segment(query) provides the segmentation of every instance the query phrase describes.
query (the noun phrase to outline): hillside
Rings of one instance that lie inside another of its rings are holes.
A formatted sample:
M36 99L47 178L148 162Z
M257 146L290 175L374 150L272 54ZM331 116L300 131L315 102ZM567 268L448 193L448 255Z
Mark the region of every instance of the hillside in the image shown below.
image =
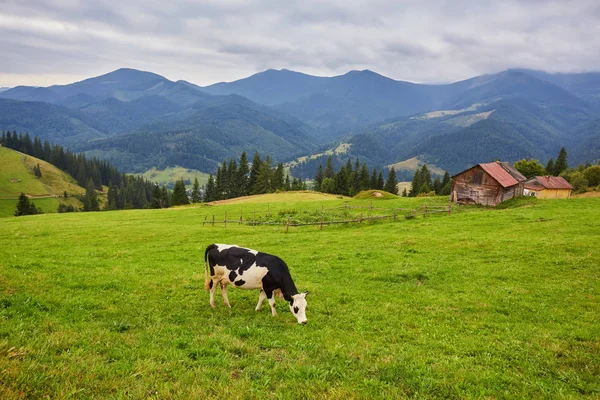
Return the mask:
M35 204L46 212L56 212L59 203L70 204L80 208L82 203L73 196L84 194L85 190L77 184L73 178L69 175L50 164L42 160L0 146L0 184L0 217L12 216L16 206L17 199L20 193L24 193L33 200ZM33 168L39 164L42 174L40 179L33 174ZM63 196L65 192L70 196L66 200Z
M39 137L70 148L74 151L86 151L91 155L109 160L119 168L131 172L142 172L153 167L164 168L182 164L186 167L212 173L216 164L229 157L239 157L241 151L269 153L278 159L290 158L295 155L313 151L324 141L319 131L294 117L255 103L237 95L215 96L202 92L194 85L182 82L172 82L156 74L126 69L121 69L108 74L68 85L37 88L17 87L0 94L0 122L0 127L14 131L27 131ZM174 136L176 141L185 135L185 143L177 143L165 138Z

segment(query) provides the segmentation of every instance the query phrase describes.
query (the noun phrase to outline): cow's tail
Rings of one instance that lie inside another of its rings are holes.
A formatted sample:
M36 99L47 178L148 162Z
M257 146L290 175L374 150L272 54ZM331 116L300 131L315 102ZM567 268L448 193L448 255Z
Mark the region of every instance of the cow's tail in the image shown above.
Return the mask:
M205 261L205 282L204 286L207 291L211 289L211 285L212 281L210 278L209 273L209 271L208 253L212 248L212 244L210 247L209 245L205 251L204 259Z

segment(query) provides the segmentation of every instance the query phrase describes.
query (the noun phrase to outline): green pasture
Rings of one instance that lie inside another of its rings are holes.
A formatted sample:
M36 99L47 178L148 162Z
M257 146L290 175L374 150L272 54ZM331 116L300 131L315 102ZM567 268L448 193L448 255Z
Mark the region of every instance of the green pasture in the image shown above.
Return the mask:
M16 199L21 192L31 195L48 195L48 191L44 187L42 183L25 167L22 161L23 155L7 148L0 147L0 198L4 198L11 197Z
M387 222L290 228L287 234L284 226L203 225L205 217L268 212L283 217L340 206L369 206L371 201L342 199L301 201L301 194L278 202L274 195L266 203L255 197L254 202L191 206L172 209L38 215L0 219L0 398L167 398L288 399L307 398L364 399L421 398L598 398L600 394L600 307L599 198L516 202L504 209L455 208L452 213ZM298 325L282 299L278 299L279 317L272 318L267 306L255 313L258 291L228 290L233 309L225 308L217 291L217 310L210 309L204 286L203 252L207 244L232 243L279 255L287 262L299 290L308 290L308 325ZM373 201L374 206L412 208L447 204L443 197Z

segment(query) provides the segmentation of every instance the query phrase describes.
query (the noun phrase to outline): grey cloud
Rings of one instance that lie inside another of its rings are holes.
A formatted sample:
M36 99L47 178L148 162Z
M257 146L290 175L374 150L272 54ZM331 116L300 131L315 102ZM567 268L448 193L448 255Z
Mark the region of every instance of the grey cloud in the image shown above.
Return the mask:
M194 1L124 0L111 4L98 0L4 1L0 10L0 52L4 55L0 67L0 86L34 83L22 81L12 82L20 71L30 81L35 75L70 74L76 80L125 66L153 71L174 79L184 79L200 84L241 78L267 68L287 68L320 75L342 74L351 69L371 69L395 79L423 82L449 82L513 67L523 67L556 71L600 70L600 29L597 18L600 13L600 3L594 0L554 1L531 0L481 1L409 0L398 2L379 0L340 1L214 0Z

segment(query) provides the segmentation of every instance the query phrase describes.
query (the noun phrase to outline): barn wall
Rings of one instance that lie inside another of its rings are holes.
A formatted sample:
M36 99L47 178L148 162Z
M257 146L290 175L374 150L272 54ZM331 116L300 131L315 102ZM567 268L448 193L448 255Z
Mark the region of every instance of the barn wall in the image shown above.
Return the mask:
M566 198L569 198L571 190L569 189L548 189L544 190L536 191L536 197L542 199Z
M452 201L461 203L480 204L488 206L495 206L501 202L504 194L504 188L486 172L482 168L478 166L462 173L454 177L452 187Z

